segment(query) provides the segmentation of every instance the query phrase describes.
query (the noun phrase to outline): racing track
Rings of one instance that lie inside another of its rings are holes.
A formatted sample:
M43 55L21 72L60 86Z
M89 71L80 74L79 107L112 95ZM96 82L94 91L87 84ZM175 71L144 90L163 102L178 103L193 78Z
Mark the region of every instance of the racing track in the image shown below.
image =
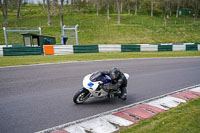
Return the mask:
M79 62L55 64L14 67L0 68L0 132L5 133L30 133L34 132L55 126L100 113L107 111L126 105L144 100L163 94L200 83L200 57L189 57L187 58L177 58L135 59L117 60L99 61ZM106 70L115 66L119 67L123 72L127 72L130 76L128 83L128 98L125 102L118 99L96 99L89 101L82 105L75 105L72 100L74 94L82 85L82 79L87 74L99 70Z

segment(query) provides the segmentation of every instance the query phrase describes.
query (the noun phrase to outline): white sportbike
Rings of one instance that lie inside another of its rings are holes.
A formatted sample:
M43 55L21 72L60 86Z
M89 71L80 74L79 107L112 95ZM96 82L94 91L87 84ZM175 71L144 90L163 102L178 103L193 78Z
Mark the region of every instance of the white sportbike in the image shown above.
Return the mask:
M73 99L74 103L79 104L80 104L91 98L99 98L108 97L108 94L110 94L110 92L112 92L113 97L116 96L121 93L120 89L118 89L114 91L109 91L112 88L111 79L109 76L105 75L103 75L99 72L94 72L96 73L89 74L84 77L83 82L83 88L78 91L74 96ZM127 73L123 73L125 76L128 81L129 75Z

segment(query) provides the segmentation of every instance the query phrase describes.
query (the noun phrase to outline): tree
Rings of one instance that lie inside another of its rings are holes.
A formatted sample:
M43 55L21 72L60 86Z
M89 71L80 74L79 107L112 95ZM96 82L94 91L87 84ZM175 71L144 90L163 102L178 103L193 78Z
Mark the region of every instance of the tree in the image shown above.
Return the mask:
M43 0L43 9L45 9L45 0Z
M96 16L99 16L99 0L95 0L96 8Z
M177 5L176 14L176 18L178 18L179 14L179 10L181 2L181 0L176 0Z
M154 4L154 0L151 0L151 17L153 17Z
M107 19L110 19L109 12L110 4L110 0L106 0L107 2Z
M48 13L48 26L51 25L50 14L50 2L51 1L47 0Z
M127 9L128 7L128 13L130 16L130 0L128 0L127 5L128 3Z
M71 4L74 5L75 1L76 0L71 0Z
M58 0L53 0L54 12L54 16L58 15L57 14L57 10Z
M61 17L60 15L60 25L62 28L63 24L63 6L64 0L61 0L61 4L60 13Z
M19 21L20 13L21 6L22 0L18 0L18 4L17 17L17 21Z
M123 0L121 2L121 6L120 4L121 8L122 9L120 9L122 14L123 10Z
M194 18L196 19L198 17L200 9L200 0L192 0L194 11L195 15Z
M77 5L78 3L78 9L80 12L81 6L81 2L83 1L79 0L78 0Z
M170 0L160 0L160 5L163 11L164 15L164 25L167 25L167 21L166 23L167 20L167 16L169 15L167 15L170 10Z
M118 13L118 24L120 24L120 18L121 6L121 0L117 0Z
M3 0L3 2L2 4L2 0L0 0L0 5L1 7L4 20L4 24L8 24L7 18L8 6L8 0Z
M135 0L135 16L137 16L138 6L138 0Z

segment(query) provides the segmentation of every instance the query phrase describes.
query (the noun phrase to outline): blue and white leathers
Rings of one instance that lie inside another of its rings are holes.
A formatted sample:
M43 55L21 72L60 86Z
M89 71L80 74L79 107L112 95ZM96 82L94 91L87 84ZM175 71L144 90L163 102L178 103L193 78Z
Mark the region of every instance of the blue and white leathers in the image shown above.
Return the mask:
M106 75L102 77L104 78L101 79L101 81L92 82L90 79L92 75L93 74L89 74L85 76L83 80L83 87L88 90L91 94L90 98L91 97L106 97L108 94L108 92L104 91L106 90L100 89L101 90L97 89L101 83L102 85L103 83L104 88L109 89L111 88L111 81L110 77ZM129 76L127 73L124 73L125 76L128 80Z

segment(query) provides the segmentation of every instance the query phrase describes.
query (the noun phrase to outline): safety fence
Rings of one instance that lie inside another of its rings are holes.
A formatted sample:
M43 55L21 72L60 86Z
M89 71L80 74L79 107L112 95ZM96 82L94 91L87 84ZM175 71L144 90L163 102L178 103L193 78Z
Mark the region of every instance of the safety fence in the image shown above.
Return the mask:
M9 47L1 46L0 47L0 55L8 56L13 55L39 55L46 54L61 55L77 53L89 53L108 52L131 52L150 51L159 51L157 52L166 51L200 51L200 43L189 43L177 44L173 44L169 43L171 44L131 44L127 45L111 44L104 45L106 44L92 45L44 45L44 52L42 47L27 47L21 46L21 47L9 45Z

